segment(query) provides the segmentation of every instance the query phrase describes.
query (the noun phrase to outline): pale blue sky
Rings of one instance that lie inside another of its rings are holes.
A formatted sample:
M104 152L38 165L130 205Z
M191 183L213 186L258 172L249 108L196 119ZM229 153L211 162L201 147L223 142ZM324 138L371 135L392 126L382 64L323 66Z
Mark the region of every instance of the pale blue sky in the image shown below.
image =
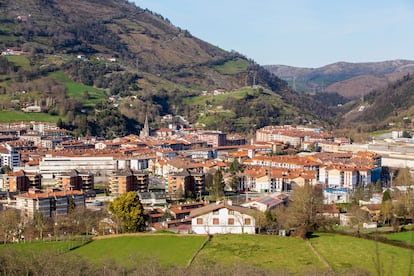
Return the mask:
M262 65L271 64L281 64L304 67L318 67L339 61L358 62L383 61L393 59L407 59L414 60L414 0L247 0L133 0L139 7L146 8L160 14L171 21L174 25L187 30L193 35L210 43L226 50L236 50Z

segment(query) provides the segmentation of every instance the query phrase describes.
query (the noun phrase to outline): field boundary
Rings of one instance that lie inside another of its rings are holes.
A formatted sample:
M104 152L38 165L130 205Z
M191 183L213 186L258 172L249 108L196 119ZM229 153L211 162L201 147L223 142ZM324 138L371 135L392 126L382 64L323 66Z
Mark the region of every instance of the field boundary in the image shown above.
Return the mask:
M191 266L195 259L201 251L206 245L209 241L211 241L212 236L210 235L208 235L206 239L197 251L196 251L188 262L188 263L185 269L187 269Z
M311 250L317 257L329 270L329 271L333 271L333 268L331 266L323 256L319 254L319 252L317 251L309 240L306 240L307 245L308 245Z

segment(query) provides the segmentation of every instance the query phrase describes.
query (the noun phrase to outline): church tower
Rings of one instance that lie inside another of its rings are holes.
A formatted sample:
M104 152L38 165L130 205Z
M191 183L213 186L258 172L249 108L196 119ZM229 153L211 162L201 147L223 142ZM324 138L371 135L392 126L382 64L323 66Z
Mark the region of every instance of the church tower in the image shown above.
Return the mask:
M144 138L150 136L150 130L148 120L148 116L146 115L144 126L140 133L140 138Z

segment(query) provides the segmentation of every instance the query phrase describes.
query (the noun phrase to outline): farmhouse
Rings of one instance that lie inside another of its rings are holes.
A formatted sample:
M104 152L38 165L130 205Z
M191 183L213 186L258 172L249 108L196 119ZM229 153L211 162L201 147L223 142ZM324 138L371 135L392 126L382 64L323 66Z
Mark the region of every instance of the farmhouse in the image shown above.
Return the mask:
M255 234L255 215L258 211L244 207L232 205L231 201L225 201L214 204L212 204L191 211L190 215L191 221L192 233L199 234Z

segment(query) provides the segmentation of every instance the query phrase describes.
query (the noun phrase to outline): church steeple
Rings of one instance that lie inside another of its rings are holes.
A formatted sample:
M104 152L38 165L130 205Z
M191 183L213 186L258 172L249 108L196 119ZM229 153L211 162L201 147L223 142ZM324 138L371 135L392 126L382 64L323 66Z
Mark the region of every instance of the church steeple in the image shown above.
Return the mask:
M144 126L140 133L140 137L142 138L150 136L150 130L148 121L148 117L146 114L145 123L144 121Z

